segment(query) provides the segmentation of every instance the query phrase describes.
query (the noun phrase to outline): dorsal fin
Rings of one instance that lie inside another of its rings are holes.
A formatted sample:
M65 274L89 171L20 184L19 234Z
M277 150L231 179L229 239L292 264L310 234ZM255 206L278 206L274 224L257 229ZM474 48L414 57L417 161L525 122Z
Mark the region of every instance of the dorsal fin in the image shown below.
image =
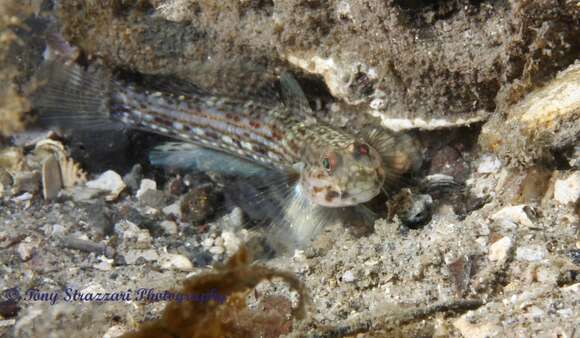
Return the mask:
M288 109L294 113L297 113L303 116L308 117L312 117L312 109L299 83L292 74L288 72L284 72L280 77L281 89L282 95L282 99L284 104Z

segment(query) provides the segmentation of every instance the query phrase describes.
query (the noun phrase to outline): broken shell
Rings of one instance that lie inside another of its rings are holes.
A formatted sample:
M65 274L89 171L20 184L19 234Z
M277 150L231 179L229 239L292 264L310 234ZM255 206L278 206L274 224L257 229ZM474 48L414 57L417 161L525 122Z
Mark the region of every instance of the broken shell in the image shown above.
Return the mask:
M123 181L121 176L112 170L108 170L102 174L96 179L86 183L87 187L92 188L108 191L111 193L105 197L106 201L112 201L116 199L126 187L125 183Z
M56 198L63 185L62 183L61 170L58 161L54 155L50 155L43 163L42 168L42 177L43 195L46 200L50 200Z
M79 168L81 167L71 159L67 158L63 158L58 165L60 165L62 181L64 188L68 189L73 187L76 185L84 183L87 181L86 172Z

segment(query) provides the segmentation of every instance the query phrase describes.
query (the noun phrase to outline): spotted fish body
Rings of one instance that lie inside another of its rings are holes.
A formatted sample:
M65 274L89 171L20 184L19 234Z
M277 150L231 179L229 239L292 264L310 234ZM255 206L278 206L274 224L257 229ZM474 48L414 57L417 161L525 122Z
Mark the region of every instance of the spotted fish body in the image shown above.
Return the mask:
M351 134L317 122L312 118L305 118L304 114L292 111L283 105L267 104L251 100L242 101L235 99L205 95L176 96L159 92L141 92L131 87L120 87L125 88L112 94L111 103L111 116L129 126L162 134L181 140L217 150L269 167L286 170L300 164L302 169L300 182L309 198L315 203L328 207L339 207L359 204L367 201L379 193L384 180L384 171L379 153ZM327 158L329 168L319 168ZM364 148L362 155L360 146Z
M97 77L72 62L47 62L37 74L37 81L43 84L30 95L33 106L39 113L41 122L64 121L75 127L85 127L108 120L120 121L126 126L162 134L188 143L218 151L279 172L300 175L296 183L266 182L274 192L283 191L279 221L285 225L281 238L292 238L301 245L308 241L322 228L344 212L365 217L367 213L361 204L370 200L394 182L417 162L417 152L413 151L412 142L405 138L395 138L381 130L371 129L356 135L316 121L309 110L308 103L297 83L287 80L286 104L250 99L246 100L208 95L193 91L184 95L167 92L150 92L139 87Z

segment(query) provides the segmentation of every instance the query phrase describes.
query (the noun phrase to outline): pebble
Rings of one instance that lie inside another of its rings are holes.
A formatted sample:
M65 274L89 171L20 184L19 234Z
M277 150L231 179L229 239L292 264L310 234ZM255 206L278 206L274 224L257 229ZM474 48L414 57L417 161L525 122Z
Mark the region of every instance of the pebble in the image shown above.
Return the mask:
M111 201L115 200L121 193L126 187L126 185L120 175L113 171L109 170L101 174L97 179L87 182L86 187L103 190L110 192L110 194L106 196L106 200Z
M105 332L105 333L102 338L116 338L121 336L130 330L126 327L122 325L115 325L111 327Z
M522 225L528 227L533 227L534 224L525 211L526 205L518 205L516 206L512 206L506 207L500 210L491 216L492 220L499 221L504 220L512 223Z
M142 205L158 209L162 208L166 204L167 198L163 192L158 190L148 189L143 192L140 197L139 201Z
M487 322L479 323L473 323L468 316L470 315L471 311L469 312L453 322L453 326L458 330L459 330L463 337L478 338L496 337L501 331L501 327L495 324Z
M45 200L51 200L57 197L60 190L62 189L63 185L61 174L60 166L58 161L54 155L52 155L45 159L42 165L42 170L41 175L42 179L43 195Z
M556 180L554 188L554 198L560 203L566 205L569 203L575 203L580 197L580 171L576 171L576 172L566 179L564 180Z
M132 168L130 172L126 174L123 178L123 180L127 186L131 191L137 191L139 188L139 183L142 179L142 172L143 170L141 165L139 164L135 164Z
M221 235L221 237L223 240L223 244L226 250L226 252L228 256L232 256L234 254L238 251L241 244L241 239L236 236L233 232L228 231L224 231Z
M169 270L171 269L175 269L183 271L193 271L193 265L190 260L186 257L182 255L178 254L171 254L167 253L160 257L160 264L161 268Z
M90 188L82 186L76 186L72 189L71 194L74 202L85 202L94 199L103 193L103 191L99 189Z
M141 181L140 186L137 192L136 191L136 196L139 200L141 197L146 191L151 190L157 190L157 184L154 180L148 179L144 179L142 180Z
M220 255L224 253L225 252L225 248L222 246L214 246L209 249L209 252L216 255Z
M176 235L178 231L177 225L175 222L171 221L164 221L160 223L160 226L166 234L171 235Z
M209 237L207 238L206 239L202 241L202 245L207 248L208 248L212 247L214 243L214 239Z
M33 197L33 195L31 193L27 192L23 194L15 197L12 200L16 202L23 202L31 200Z
M348 270L349 271L344 272L342 276L342 281L346 283L351 283L355 281L356 279L352 271Z
M94 265L94 268L101 271L111 271L112 269L112 265L114 261L114 259L109 259L103 256L99 258L102 260L98 263Z
M124 256L126 264L135 264L135 263L139 258L143 258L144 260L152 262L152 261L156 261L160 258L156 251L152 249L147 249L149 250L129 250Z
M137 238L135 247L141 249L146 249L151 247L153 241L149 231L146 229L140 229L137 233Z
M17 245L16 251L22 261L28 261L32 256L34 249L36 245L30 242L26 242L29 238Z
M507 236L500 239L492 244L489 249L489 259L492 261L497 261L501 262L505 261L508 257L508 255L513 246L513 240Z
M495 173L499 171L501 167L501 162L495 155L491 155L487 154L481 157L477 170L478 173L484 174L488 174Z
M162 212L166 215L172 215L178 218L179 219L181 219L181 210L180 206L178 202L176 202L162 209Z
M539 261L546 257L547 252L545 248L540 246L526 246L524 247L518 247L516 251L516 259L522 261L528 261L530 262Z

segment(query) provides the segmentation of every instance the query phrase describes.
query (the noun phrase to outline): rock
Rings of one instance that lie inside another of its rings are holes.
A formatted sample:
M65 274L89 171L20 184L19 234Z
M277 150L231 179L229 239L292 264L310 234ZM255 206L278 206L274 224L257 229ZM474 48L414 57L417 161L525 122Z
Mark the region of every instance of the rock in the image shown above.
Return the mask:
M241 244L241 239L236 236L233 232L228 231L224 231L221 235L221 237L223 240L223 244L226 250L226 255L230 256L236 253L238 250Z
M177 224L175 222L171 221L164 221L160 223L160 226L166 234L171 235L176 235L178 232Z
M533 227L534 224L529 217L526 211L527 205L518 205L514 206L506 207L497 212L493 215L491 217L493 220L498 221L504 220L512 223L522 225L528 227Z
M202 246L206 247L204 248L209 248L213 246L214 242L214 239L209 237L202 241Z
M141 229L137 234L137 238L135 247L141 249L146 249L151 247L153 241L149 231L145 229Z
M142 178L142 166L139 164L135 164L132 168L130 172L126 174L123 178L123 180L127 186L131 191L137 191L139 188L139 182L141 182Z
M110 193L106 196L106 200L111 201L117 199L126 186L122 179L120 175L110 169L102 174L96 179L88 182L86 184L87 187L107 191Z
M139 189L136 193L136 196L139 200L141 197L146 191L151 190L157 190L157 185L155 181L150 179L142 179L140 185Z
M31 193L27 192L23 194L15 197L11 200L13 200L16 202L25 202L30 200L34 197L33 196Z
M4 169L0 168L0 184L7 188L8 187L12 186L13 182L12 176Z
M186 257L182 255L178 254L168 254L170 253L162 255L160 259L160 264L161 268L166 269L175 269L183 271L193 271L193 265L190 260Z
M103 194L103 190L85 187L86 186L76 186L67 193L67 195L71 195L73 199L73 201L78 202L86 202L96 198L100 195Z
M349 271L344 272L342 276L342 281L346 283L351 283L355 281L356 279L352 271L348 270Z
M580 171L576 171L574 174L570 175L567 179L563 180L556 180L554 188L554 198L560 203L566 205L570 203L575 203L580 197Z
M103 336L102 338L116 338L121 336L130 330L126 327L122 325L115 325L111 327L110 327Z
M480 323L473 322L470 317L471 311L469 312L453 322L453 326L459 330L463 337L476 338L481 338L494 337L498 335L501 331L501 327L493 323L484 322Z
M523 247L518 247L516 251L516 260L526 261L530 262L539 261L546 257L547 251L545 247L539 246L527 246Z
M225 248L222 246L214 246L209 249L209 252L215 255L220 255L224 253L225 252Z
M143 258L146 261L153 262L151 261L156 261L160 258L156 251L152 249L147 249L149 250L129 250L124 256L126 264L135 264L139 258Z
M30 242L24 241L17 245L16 251L23 262L28 261L32 256L36 245Z
M146 206L158 209L162 208L167 202L167 198L163 192L158 190L149 189L144 191L139 199L140 204Z
M14 182L12 190L12 194L17 194L23 192L35 193L39 190L41 178L39 172L33 171L35 172L19 172L14 175Z
M62 189L63 185L61 174L60 166L58 161L54 155L52 155L47 157L44 161L42 165L42 170L41 175L42 179L43 195L45 200L51 200L57 197L60 190Z
M114 261L114 259L109 259L105 257L100 257L102 261L94 265L94 268L101 271L111 271L112 269L112 265Z
M505 261L508 257L508 255L513 246L513 240L507 236L500 239L492 244L489 249L489 254L488 256L491 261L497 261L501 262Z
M171 215L179 219L181 219L181 210L180 206L178 202L176 202L162 209L162 212L166 215Z
M498 172L501 167L501 161L494 155L486 154L481 157L477 170L478 173L485 174L490 174Z

